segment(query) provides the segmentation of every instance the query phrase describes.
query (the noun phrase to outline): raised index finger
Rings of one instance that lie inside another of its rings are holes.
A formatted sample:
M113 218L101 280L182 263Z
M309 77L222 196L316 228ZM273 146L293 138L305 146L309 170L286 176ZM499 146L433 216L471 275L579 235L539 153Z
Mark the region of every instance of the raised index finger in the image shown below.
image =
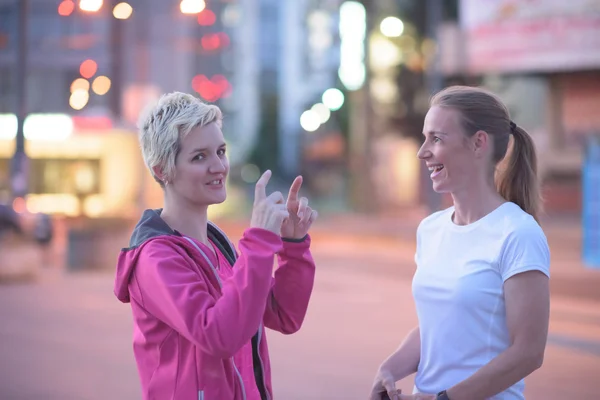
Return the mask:
M303 180L302 176L298 176L293 182L290 188L287 201L297 201L300 189L303 182Z
M271 171L267 169L263 174L258 180L256 183L255 188L255 202L266 198L266 187L270 179L271 175Z

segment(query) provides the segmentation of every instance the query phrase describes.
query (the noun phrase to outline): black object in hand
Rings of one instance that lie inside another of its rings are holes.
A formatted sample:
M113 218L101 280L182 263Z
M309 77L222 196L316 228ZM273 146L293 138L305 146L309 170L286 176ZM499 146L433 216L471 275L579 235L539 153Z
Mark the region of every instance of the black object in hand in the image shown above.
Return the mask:
M387 392L382 392L381 395L381 400L391 400Z

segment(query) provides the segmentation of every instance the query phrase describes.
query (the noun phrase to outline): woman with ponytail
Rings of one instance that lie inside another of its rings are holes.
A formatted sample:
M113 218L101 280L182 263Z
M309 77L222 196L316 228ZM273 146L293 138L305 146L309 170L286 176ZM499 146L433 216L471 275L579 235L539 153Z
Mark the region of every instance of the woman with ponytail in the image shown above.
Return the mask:
M396 351L381 364L375 380L370 399L378 399L386 392L392 399L511 400L524 399L524 378L541 366L546 343L549 315L549 250L546 238L538 222L540 197L534 144L530 136L510 118L507 108L497 96L483 89L453 85L433 96L424 124L424 142L417 155L429 168L434 191L452 195L453 206L423 219L417 231L416 268L412 287L419 322ZM416 371L414 395L402 394L396 390L395 383Z

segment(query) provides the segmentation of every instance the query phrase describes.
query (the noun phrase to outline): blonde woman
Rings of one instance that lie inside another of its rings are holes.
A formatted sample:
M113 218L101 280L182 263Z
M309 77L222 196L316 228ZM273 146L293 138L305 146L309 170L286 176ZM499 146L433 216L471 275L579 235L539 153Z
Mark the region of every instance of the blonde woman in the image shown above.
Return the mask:
M289 335L302 326L313 287L315 267L310 251L310 239L307 233L318 214L308 206L307 198L297 198L303 178L299 177L293 182L287 201L279 191L268 195L265 188L271 174L268 170L257 183L250 227L244 233L237 251L224 233L207 219L208 206L226 201L226 181L229 170L225 140L221 131L221 112L216 106L203 103L196 97L181 93L172 93L162 97L156 106L141 118L140 141L144 160L154 177L164 190L164 208L157 210L145 210L133 233L129 246L121 251L118 262L115 286L115 293L119 300L131 304L134 324L133 343L144 399L216 399L263 400L272 398L270 366L264 326ZM279 264L273 278L272 271L275 257Z
M454 205L423 220L417 230L416 269L412 286L419 324L409 333L400 346L378 369L370 398L376 400L385 392L393 399L452 400L524 400L524 378L542 365L549 321L549 250L546 238L537 221L539 206L539 190L536 172L536 157L533 141L524 129L511 120L506 106L490 92L477 88L455 86L447 88L434 96L424 122L424 142L417 155L430 169L433 188L437 193L451 193ZM398 393L394 383L416 372L414 395ZM511 136L513 144L510 156L500 171L497 166L505 158Z

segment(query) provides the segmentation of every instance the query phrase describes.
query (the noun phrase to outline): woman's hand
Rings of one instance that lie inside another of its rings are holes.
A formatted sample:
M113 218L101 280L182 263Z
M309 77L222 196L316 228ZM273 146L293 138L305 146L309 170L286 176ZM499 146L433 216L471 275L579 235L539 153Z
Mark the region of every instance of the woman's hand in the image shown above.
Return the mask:
M283 222L281 229L281 234L282 238L299 240L304 238L307 234L309 229L318 216L317 211L311 209L308 205L308 200L305 196L299 199L299 193L303 180L302 176L298 176L291 185L286 204L286 208L289 215Z
M390 371L384 368L380 367L375 378L372 388L369 400L381 400L385 399L384 395L387 394L390 400L399 400L399 396L402 390L397 389L395 385L396 381Z
M289 217L289 216L283 196L280 192L275 192L268 196L266 194L266 186L271 176L271 171L267 170L259 179L256 184L255 191L255 197L250 227L261 228L270 231L278 235L281 235L282 225L283 221Z

